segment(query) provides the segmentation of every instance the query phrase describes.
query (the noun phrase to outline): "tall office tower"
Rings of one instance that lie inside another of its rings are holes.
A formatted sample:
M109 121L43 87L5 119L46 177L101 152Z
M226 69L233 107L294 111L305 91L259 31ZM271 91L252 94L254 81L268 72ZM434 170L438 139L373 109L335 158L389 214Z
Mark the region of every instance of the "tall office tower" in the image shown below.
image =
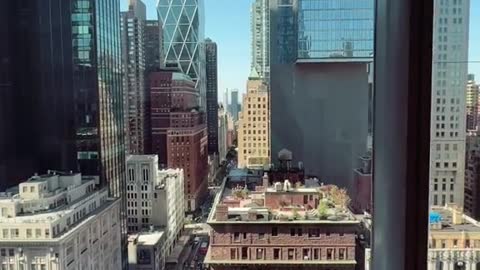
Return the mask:
M227 113L223 105L221 104L220 103L218 110L218 138L219 158L219 162L226 160L226 157L228 149L228 139L227 141L228 135L228 122Z
M140 231L149 230L152 225L156 229L162 229L166 235L164 246L166 252L165 256L169 256L173 250L173 248L183 229L185 213L184 198L184 175L181 169L158 170L158 155L129 155L127 158L127 169L128 173L127 186L127 200L128 230L131 234Z
M118 1L112 0L71 1L71 5L65 5L65 1L46 1L4 1L9 15L1 20L5 20L12 31L7 31L9 37L0 42L7 43L13 60L7 64L12 72L10 101L6 100L8 110L16 116L14 125L4 132L12 132L6 137L17 136L14 140L7 142L17 148L14 153L6 158L12 166L7 171L19 170L23 174L44 171L52 167L64 170L80 171L84 175L93 176L100 187L108 186L111 196L120 197L124 195L125 169L125 161L122 74L120 41L120 14ZM126 243L125 224L122 222L122 241ZM5 146L9 156L9 146ZM123 207L121 207L123 221Z
M163 33L162 39L164 52L164 62L166 67L174 67L179 69L185 74L189 75L195 83L195 87L200 94L199 105L202 111L206 110L205 52L203 47L204 35L204 5L203 0L179 0L175 1L167 0L158 0L157 5L158 14L162 25Z
M466 101L465 92L467 81L467 73L470 0L448 2L436 0L434 9L435 15L433 37L432 97L430 163L430 203L435 206L443 206L447 203L455 203L461 208L464 204L465 153L466 137ZM446 184L447 188L442 188Z
M268 86L255 70L253 69L247 82L247 93L243 97L243 110L240 114L238 124L238 168L263 168L270 165L270 106L269 101Z
M466 155L465 178L465 192L464 205L465 213L473 218L477 220L480 219L480 136L474 132L470 132L466 137ZM436 188L443 187L446 183L437 184Z
M230 100L230 104L229 111L232 116L234 121L238 121L238 117L240 109L239 99L238 94L239 94L238 89L231 89L230 95L231 94Z
M0 198L0 232L0 263L3 269L51 269L65 270L74 268L79 269L121 269L122 261L121 255L120 212L120 198L109 198L107 188L95 189L95 179L91 177L85 177L78 173L61 173L50 171L44 175L34 175L7 194L3 194Z
M270 77L270 53L269 49L270 45L270 19L269 0L255 0L251 6L251 43L252 59L251 68L255 68L259 74L261 78L268 82Z
M286 1L270 1L270 76L272 153L276 153L285 148L293 152L294 164L303 160L306 173L316 175L328 182L351 189L353 182L352 170L357 166L357 158L367 151L369 96L368 64L372 62L374 18L374 0L288 0Z
M161 23L157 20L146 20L145 25L145 36L144 40L145 48L145 69L148 76L149 71L150 72L156 71L160 68L164 67L163 58L163 43L161 40L163 36Z
M207 112L206 110L207 118L208 140L208 152L210 155L214 154L218 154L219 150L218 141L218 93L217 70L217 44L210 39L205 39L206 72L207 94Z
M69 5L64 5L62 0L45 1L37 0L35 1L0 1L0 30L2 34L0 41L0 107L0 180L0 191L15 185L37 172L45 171L53 167L64 171L77 170L77 161L74 119L73 64L72 41L71 14Z
M195 83L189 76L179 72L163 71L151 73L149 79L151 98L151 114L152 152L159 155L159 164L171 168L183 168L185 177L185 192L186 210L191 211L199 208L199 203L207 193L207 176L208 172L207 163L208 159L207 144L207 130L203 112L198 112L198 93L195 88Z
M124 76L124 98L125 100L124 107L127 152L133 154L143 154L148 144L146 141L146 132L145 128L146 124L146 100L147 94L145 84L145 52L144 50L146 10L145 4L140 0L129 0L129 10L121 13L122 49L122 56Z
M466 127L467 131L470 130L476 130L478 125L479 103L479 85L475 82L475 78L473 74L469 74L466 89Z

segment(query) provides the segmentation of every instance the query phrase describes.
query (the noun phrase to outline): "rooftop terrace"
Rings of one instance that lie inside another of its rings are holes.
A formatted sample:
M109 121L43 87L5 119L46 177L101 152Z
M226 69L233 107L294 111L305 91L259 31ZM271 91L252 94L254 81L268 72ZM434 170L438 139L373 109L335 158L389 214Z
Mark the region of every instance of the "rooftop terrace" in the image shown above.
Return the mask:
M208 220L209 224L222 223L231 223L252 222L263 223L267 222L278 223L288 222L307 223L355 223L359 222L347 208L350 200L345 190L333 185L323 185L314 180L305 182L306 184L299 184L293 185L287 180L270 185L268 175L264 174L259 181L252 181L247 178L238 177L246 172L233 171L233 177L226 177L215 200ZM248 175L257 176L257 172L251 171Z

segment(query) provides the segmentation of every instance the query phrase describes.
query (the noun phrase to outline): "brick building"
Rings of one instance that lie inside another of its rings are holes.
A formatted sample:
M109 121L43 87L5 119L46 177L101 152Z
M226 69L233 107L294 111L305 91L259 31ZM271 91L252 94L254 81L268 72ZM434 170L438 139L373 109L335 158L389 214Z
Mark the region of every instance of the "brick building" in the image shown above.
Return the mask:
M372 167L371 169L372 158L370 152L366 155L359 157L360 166L353 171L354 187L352 202L351 206L354 212L360 214L365 212L365 211L370 213L373 211L372 190Z
M262 178L260 185L255 186L237 181L233 184L226 178L214 203L212 212L207 222L212 227L209 249L205 259L205 264L213 270L241 269L349 269L353 270L356 266L356 237L360 222L338 201L332 201L334 189L338 193L338 188L334 186L321 186L314 188L306 186L294 188L288 180L270 185L267 173Z
M187 211L196 209L199 205L198 201L206 195L208 167L207 162L208 158L207 147L207 132L204 114L200 112L198 103L199 95L191 78L182 73L169 71L152 72L149 77L151 100L151 153L159 155L159 163L160 167L179 168L184 169L185 185L185 198Z

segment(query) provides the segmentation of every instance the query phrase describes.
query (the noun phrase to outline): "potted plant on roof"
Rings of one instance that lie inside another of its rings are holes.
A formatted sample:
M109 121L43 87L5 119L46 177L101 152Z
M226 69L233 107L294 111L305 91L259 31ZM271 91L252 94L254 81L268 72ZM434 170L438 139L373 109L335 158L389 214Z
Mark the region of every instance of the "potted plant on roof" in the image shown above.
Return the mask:
M346 189L342 188L343 189L339 189L338 187L334 187L331 192L331 196L332 200L335 205L336 208L342 210L340 211L345 212L351 200L347 193Z
M328 216L328 208L329 210L328 202L325 200L321 200L319 204L317 209L318 217L321 220L326 220Z

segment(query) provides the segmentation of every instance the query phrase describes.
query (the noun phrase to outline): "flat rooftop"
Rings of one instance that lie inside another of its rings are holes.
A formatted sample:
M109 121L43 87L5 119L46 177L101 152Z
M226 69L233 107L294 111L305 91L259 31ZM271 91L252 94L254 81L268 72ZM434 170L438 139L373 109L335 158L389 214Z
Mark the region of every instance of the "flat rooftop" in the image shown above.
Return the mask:
M480 223L472 218L464 214L460 214L462 219L460 224L455 224L453 221L454 210L450 208L446 207L433 207L431 210L430 215L435 214L433 215L438 215L439 219L435 221L441 223L441 228L440 226L436 227L431 227L431 233L440 233L463 232L480 232ZM432 224L432 217L430 220L430 224Z
M152 231L140 232L135 234L129 235L128 240L130 242L135 240L136 238L137 242L136 245L150 246L158 244L159 242L165 234L166 233L162 230L154 230L156 231Z
M127 157L127 161L140 161L151 160L155 160L157 157L157 155L128 155Z
M270 186L269 181L259 182L252 182L247 179L239 182L238 176L259 176L264 171L258 170L241 170L231 170L229 176L225 178L215 199L207 222L211 224L222 223L289 223L293 222L300 223L335 223L356 224L360 222L348 209L340 204L340 195L345 195L344 200L349 199L344 190L332 185L322 185L313 180L307 185L298 184L294 186L287 180L283 182L278 182ZM263 177L267 177L266 173Z

